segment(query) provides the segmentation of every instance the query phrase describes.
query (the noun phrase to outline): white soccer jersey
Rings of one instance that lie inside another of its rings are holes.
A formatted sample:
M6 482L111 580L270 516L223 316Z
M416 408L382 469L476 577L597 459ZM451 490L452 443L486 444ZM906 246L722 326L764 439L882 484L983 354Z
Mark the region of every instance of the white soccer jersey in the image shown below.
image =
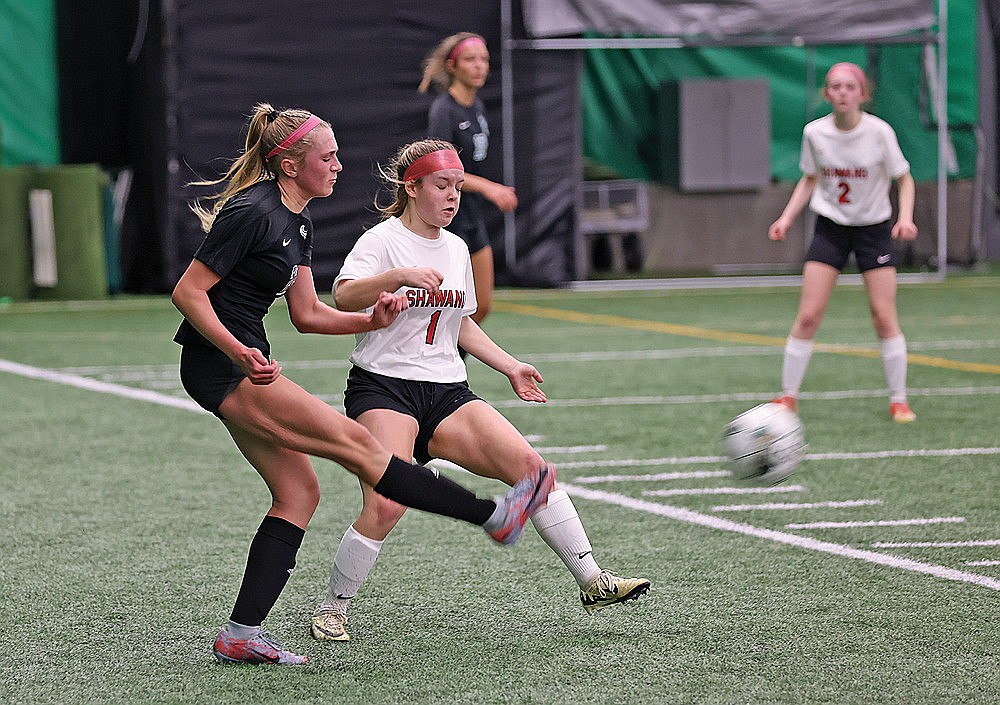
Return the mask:
M403 287L396 292L406 296L410 306L387 328L356 335L357 345L350 358L352 363L370 372L403 379L447 383L464 381L467 377L466 368L458 353L458 338L462 318L475 312L477 305L469 250L465 242L449 231L442 230L436 239L425 238L407 229L398 218L392 217L380 223L364 233L348 255L334 283L334 289L343 280L367 278L398 267L432 267L444 275L440 290L434 295L423 289Z
M891 180L900 177L909 171L909 166L900 149L895 133L890 125L878 117L862 112L860 123L853 130L843 131L837 128L832 113L811 122L804 126L800 165L803 174L817 176L817 185L811 197L810 206L813 211L841 225L854 226L872 225L889 219L892 214L889 192Z

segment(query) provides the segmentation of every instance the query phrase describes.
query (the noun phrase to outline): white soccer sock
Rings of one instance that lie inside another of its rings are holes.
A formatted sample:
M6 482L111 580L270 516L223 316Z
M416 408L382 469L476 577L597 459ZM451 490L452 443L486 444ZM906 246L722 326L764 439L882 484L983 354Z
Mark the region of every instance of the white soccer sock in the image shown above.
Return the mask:
M337 609L346 615L350 599L355 596L374 565L384 542L375 540L362 535L351 525L345 533L340 543L333 563L329 585L321 607Z
M562 560L582 588L602 571L592 556L592 546L571 499L565 491L556 489L549 494L546 507L532 514L531 520L536 530L546 543Z
M260 625L253 626L245 625L229 620L227 624L226 629L232 638L240 640L247 640L256 636L263 630Z
M782 373L782 379L783 395L797 397L814 349L814 341L801 339L789 336L785 343Z
M901 334L892 338L881 340L881 357L889 390L890 402L906 402L907 398L906 387L907 365L907 348L905 337Z

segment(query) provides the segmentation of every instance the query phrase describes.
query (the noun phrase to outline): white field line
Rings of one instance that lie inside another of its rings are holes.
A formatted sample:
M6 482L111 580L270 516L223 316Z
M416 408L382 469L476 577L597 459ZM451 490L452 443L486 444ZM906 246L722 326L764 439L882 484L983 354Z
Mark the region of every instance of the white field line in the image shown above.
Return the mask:
M533 362L567 362L649 360L721 357L742 357L758 355L782 355L781 348L762 346L718 346L644 350L604 351L592 351L569 353L525 353L520 357ZM95 365L58 368L60 372L84 375L136 375L135 381L141 381L140 375L145 372L155 376L176 371L176 363L162 365ZM994 349L1000 348L1000 341L988 340L942 340L938 341L914 342L906 341L910 351ZM282 360L282 366L288 369L347 369L352 365L347 359L338 358L314 360ZM875 351L877 346L866 346Z
M804 487L800 485L784 485L775 487L726 487L704 488L681 488L643 491L643 496L679 496L702 495L734 495L757 494L790 493L803 491Z
M758 392L738 392L723 394L657 396L624 396L576 399L549 399L544 406L551 407L641 406L646 405L673 405L742 402L762 402L774 397L774 390ZM972 396L1000 394L1000 386L978 386L972 387L919 388L907 390L910 398L926 396ZM872 389L868 390L838 390L823 392L802 392L799 396L799 400L838 400L887 397L888 392L884 389ZM505 399L490 402L493 406L507 408L518 408L536 404L516 399Z
M608 450L608 445L582 445L578 446L566 446L536 447L535 450L541 454L581 454L595 452L603 452Z
M95 380L85 377L30 366L6 360L0 359L0 372L6 372L30 378L53 382L79 388L162 405L204 413L208 413L192 400L174 397L156 392Z
M713 512L768 510L792 510L826 508L843 508L878 505L883 504L882 500L876 499L863 499L859 500L832 501L799 503L775 503L718 505L711 508Z
M1000 546L1000 539L995 539L991 540L971 541L943 542L873 542L872 546L878 548L950 548L973 547Z
M805 459L815 461L861 459L882 459L902 457L953 457L983 455L1000 455L1000 447L970 447L953 449L902 449L898 450L822 453L807 454ZM693 464L717 464L729 462L725 456L688 456L686 457L670 457L646 459L625 459L582 461L559 463L558 469L600 468L605 467L652 467ZM586 483L601 482L600 476L577 479ZM645 476L603 476L608 478L639 479ZM654 474L647 476L655 478Z
M975 566L1000 566L1000 560L992 559L988 559L986 560L966 561L964 565Z
M703 471L673 472L638 475L613 475L591 476L574 478L573 482L579 484L590 484L610 482L645 481L658 481L682 479L699 479L719 477L730 477L732 473L725 470L718 471ZM559 463L558 469L566 468L568 464Z
M910 519L888 520L850 521L841 522L825 521L805 523L794 523L786 524L785 528L792 529L810 529L843 528L878 527L924 525L947 523L961 523L966 520L962 517L935 517L931 518L916 518Z
M685 509L561 482L560 486L569 494L577 497L606 503L715 529L753 536L807 550L816 551L894 568L912 571L950 580L969 583L1000 591L1000 580L985 576L878 552L866 550L778 531L756 527ZM998 540L991 545L1000 544Z

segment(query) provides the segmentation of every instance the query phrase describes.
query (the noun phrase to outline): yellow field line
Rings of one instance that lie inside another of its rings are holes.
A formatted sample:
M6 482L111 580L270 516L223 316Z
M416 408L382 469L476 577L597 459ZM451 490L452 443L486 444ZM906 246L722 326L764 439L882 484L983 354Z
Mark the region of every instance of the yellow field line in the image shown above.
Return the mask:
M694 338L777 347L785 347L785 338L720 330L610 315L586 313L569 310L514 303L507 301L493 301L493 310L540 318L584 324L631 329ZM908 354L908 361L912 364L971 372L991 374L1000 374L1000 365L959 361L918 354ZM870 358L880 358L879 350L848 345L816 343L815 350L828 353Z

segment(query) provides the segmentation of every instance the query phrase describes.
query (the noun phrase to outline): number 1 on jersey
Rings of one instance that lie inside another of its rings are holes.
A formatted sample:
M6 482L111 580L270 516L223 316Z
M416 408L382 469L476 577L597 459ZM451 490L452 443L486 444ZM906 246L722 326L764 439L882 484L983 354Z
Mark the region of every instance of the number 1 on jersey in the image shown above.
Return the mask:
M438 322L442 314L442 310L437 310L431 315L425 338L425 344L431 345L434 344L434 340L436 333Z

